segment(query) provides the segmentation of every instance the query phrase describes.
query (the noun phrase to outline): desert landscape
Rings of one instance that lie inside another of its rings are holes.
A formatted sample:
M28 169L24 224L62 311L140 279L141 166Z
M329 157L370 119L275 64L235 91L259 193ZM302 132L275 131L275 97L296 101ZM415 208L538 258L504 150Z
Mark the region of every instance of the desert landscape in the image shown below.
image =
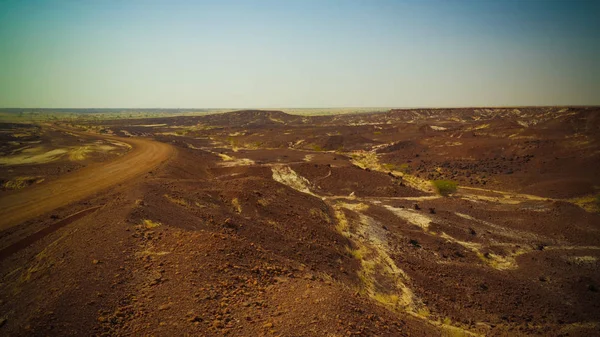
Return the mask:
M85 118L85 112L49 113L42 118L21 121L19 111L5 111L0 126L0 334L7 336L87 335L297 336L593 336L600 330L600 107L559 106L543 107L360 110L352 113L263 110L212 111L199 113L147 115L125 112Z

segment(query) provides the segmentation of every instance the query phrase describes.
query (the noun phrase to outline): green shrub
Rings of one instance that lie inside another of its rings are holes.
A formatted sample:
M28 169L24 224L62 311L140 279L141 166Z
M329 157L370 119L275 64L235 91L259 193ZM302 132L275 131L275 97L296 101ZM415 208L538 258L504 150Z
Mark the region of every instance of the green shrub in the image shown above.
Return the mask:
M451 194L456 192L458 184L454 181L448 180L434 180L433 179L432 184L438 193L443 196L447 196Z

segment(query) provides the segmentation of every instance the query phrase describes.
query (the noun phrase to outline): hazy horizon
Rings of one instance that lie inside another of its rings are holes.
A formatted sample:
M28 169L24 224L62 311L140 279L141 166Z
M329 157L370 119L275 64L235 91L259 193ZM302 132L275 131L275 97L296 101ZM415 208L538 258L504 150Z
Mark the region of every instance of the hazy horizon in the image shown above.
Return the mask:
M327 109L331 110L342 109L359 109L363 110L370 109L459 109L499 109L522 108L554 108L558 107L571 108L589 108L600 107L597 103L590 105L509 105L503 106L499 105L479 106L386 106L337 106L305 107L299 106L277 107L138 107L95 107L91 106L87 107L78 107L74 108L70 107L0 107L0 110L33 110L37 109L44 110L284 110L291 109L304 110L302 109L310 110Z
M600 24L596 18L600 5L598 1L258 1L126 1L80 2L62 1L9 1L0 2L0 108L61 109L280 109L502 107L535 106L600 106Z

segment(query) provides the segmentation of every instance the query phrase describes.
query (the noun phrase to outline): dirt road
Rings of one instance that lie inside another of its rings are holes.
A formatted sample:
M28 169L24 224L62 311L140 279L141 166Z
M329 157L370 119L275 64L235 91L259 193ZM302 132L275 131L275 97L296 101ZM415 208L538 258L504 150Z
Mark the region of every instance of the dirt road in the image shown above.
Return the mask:
M135 138L125 138L79 132L57 128L58 130L71 132L87 138L105 139L119 141L129 144L132 148L127 154L114 160L101 163L93 164L48 183L26 189L17 193L0 198L0 230L4 230L53 210L84 198L107 188L126 181L151 170L169 158L174 152L173 146L147 139Z

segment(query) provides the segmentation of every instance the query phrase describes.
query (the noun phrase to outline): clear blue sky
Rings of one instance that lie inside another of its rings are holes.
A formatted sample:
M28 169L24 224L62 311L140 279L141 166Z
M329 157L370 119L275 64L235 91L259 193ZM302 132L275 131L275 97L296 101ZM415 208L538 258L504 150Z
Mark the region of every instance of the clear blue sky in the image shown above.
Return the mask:
M199 108L300 107L416 107L538 105L600 105L600 1L503 0L439 1L316 0L294 1L106 1L54 1L0 0L0 107Z

